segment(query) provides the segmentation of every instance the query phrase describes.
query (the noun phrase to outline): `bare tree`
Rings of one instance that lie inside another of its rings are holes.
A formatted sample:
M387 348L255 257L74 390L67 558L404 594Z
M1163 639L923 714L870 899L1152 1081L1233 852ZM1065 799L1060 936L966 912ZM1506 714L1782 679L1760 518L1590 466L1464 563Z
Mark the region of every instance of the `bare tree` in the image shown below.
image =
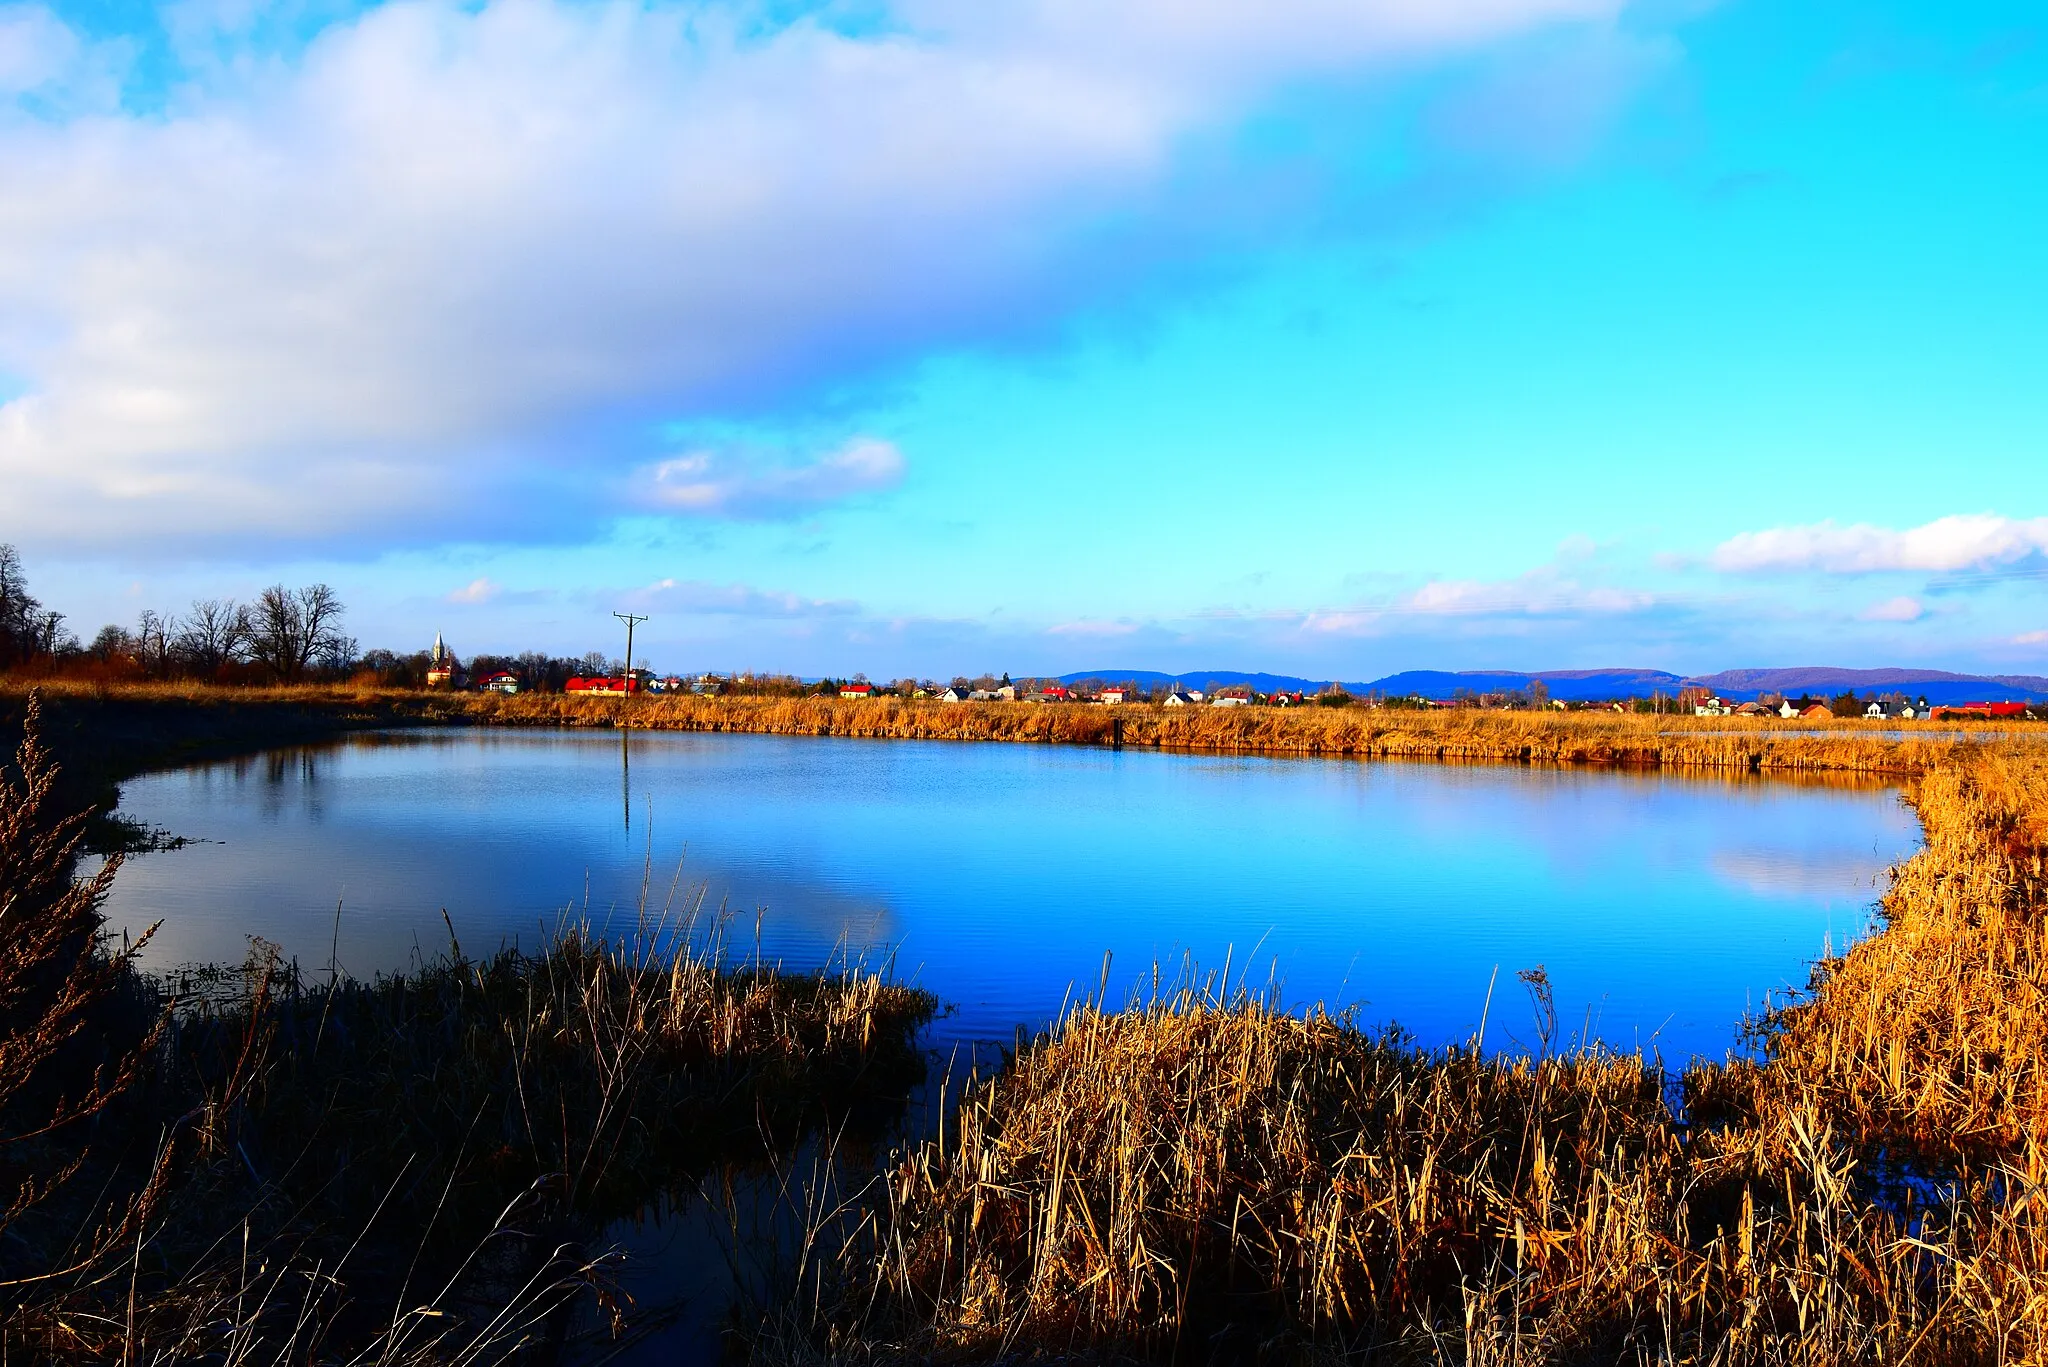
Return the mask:
M315 659L319 668L332 674L343 674L355 668L362 656L357 638L335 631Z
M37 653L41 638L41 605L27 590L18 551L10 544L0 542L0 668L24 662Z
M282 682L295 682L303 678L310 663L337 653L344 640L339 631L339 621L345 610L334 590L322 583L293 591L280 584L264 590L249 612L249 655Z
M134 636L134 658L149 677L162 679L169 676L172 656L172 620L152 610L145 610L141 613Z
M61 652L76 648L77 644L75 636L61 626L65 619L65 614L53 611L43 611L33 617L31 624L31 655L38 653L54 657Z
M249 613L232 599L194 600L188 613L178 624L175 648L187 668L205 678L215 677L223 666L239 658L247 647L249 635Z
M108 624L99 631L87 649L92 656L104 663L132 662L136 656L136 640L127 630L117 625Z

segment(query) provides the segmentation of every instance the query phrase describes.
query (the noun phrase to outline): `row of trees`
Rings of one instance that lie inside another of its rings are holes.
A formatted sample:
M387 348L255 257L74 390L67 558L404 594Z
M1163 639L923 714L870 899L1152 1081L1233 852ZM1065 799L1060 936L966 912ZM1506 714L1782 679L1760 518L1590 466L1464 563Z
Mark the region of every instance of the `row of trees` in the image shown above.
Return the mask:
M101 629L88 645L64 627L64 615L47 609L28 591L17 550L0 542L0 669L39 665L57 668L84 663L152 679L189 678L218 679L237 671L251 671L283 683L345 674L356 666L357 642L341 630L345 607L332 587L320 583L296 589L276 584L247 604L230 599L197 600L180 616L145 609L133 629L111 624Z
M174 617L145 609L133 631L111 625L103 628L85 652L101 660L130 660L149 678L195 677L213 679L237 665L252 666L275 680L287 683L346 674L356 663L357 643L340 628L345 610L334 590L323 583L294 590L276 584L245 605L230 599L198 600L183 615Z
M62 614L47 611L27 589L18 553L12 545L0 543L0 669L9 668L55 652L62 642Z

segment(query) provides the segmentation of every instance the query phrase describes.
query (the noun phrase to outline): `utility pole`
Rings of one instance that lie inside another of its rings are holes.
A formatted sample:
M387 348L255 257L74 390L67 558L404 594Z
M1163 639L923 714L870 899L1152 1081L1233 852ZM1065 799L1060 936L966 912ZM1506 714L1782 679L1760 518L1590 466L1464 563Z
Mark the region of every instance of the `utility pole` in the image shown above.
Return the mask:
M626 687L629 695L632 691L633 669L632 643L634 626L649 619L643 615L639 616L615 611L612 615L626 624L627 638L625 665Z

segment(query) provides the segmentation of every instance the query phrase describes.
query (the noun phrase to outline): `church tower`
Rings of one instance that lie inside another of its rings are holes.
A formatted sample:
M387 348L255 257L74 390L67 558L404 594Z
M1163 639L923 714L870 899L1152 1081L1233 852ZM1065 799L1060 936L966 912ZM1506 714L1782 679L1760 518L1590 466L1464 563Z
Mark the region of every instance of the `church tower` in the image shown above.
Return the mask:
M455 682L460 670L459 661L446 647L441 635L437 629L425 682L430 687L445 687Z

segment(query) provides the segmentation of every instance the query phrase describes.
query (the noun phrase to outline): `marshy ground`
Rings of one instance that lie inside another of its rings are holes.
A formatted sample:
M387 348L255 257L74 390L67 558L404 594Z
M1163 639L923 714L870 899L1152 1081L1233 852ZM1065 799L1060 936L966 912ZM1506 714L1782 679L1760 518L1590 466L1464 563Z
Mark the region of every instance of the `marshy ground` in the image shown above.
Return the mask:
M1816 969L1810 993L1761 1023L1753 1051L1671 1076L1640 1058L1542 1045L1526 1055L1425 1048L1340 1018L1286 1015L1224 984L1181 984L1121 1012L1086 1005L940 1112L931 1137L885 1153L891 1118L923 1068L913 1041L934 1002L872 974L785 975L731 963L689 934L600 943L571 928L539 954L443 958L399 979L300 981L263 955L179 999L96 938L99 885L72 877L83 826L43 751L25 747L0 804L0 1264L8 1357L123 1361L492 1361L587 1353L636 1311L613 1296L604 1224L726 1162L753 1162L829 1136L840 1182L780 1290L749 1313L733 1351L767 1361L2024 1362L2048 1356L2048 907L2048 752L2033 747L1621 717L1161 711L1125 742L1334 754L1878 772L1899 776L1926 829L1925 850L1894 873L1879 933ZM1093 742L1101 710L715 699L641 703L635 725ZM441 719L535 725L616 724L617 699L435 699L416 705L342 697L278 700L309 728ZM217 726L202 697L61 699L53 732ZM1540 977L1517 1010L1548 1010Z

